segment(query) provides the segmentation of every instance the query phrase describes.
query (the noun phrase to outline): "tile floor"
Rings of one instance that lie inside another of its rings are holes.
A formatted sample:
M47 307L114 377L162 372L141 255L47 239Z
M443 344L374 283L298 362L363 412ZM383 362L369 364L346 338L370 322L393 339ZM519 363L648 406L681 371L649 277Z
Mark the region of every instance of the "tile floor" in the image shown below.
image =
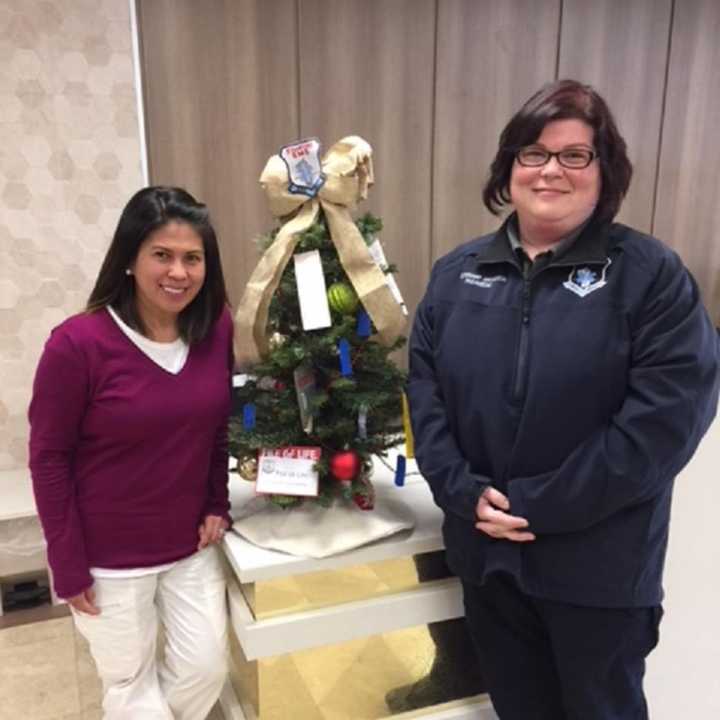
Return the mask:
M25 618L35 621L12 625L16 620L11 612L0 619L0 720L102 720L101 687L85 640L75 630L66 608L49 608L42 612L32 612ZM222 720L223 714L216 708L207 720Z
M85 641L76 634L70 616L64 616L0 629L0 694L0 720L94 720L101 720L99 683Z

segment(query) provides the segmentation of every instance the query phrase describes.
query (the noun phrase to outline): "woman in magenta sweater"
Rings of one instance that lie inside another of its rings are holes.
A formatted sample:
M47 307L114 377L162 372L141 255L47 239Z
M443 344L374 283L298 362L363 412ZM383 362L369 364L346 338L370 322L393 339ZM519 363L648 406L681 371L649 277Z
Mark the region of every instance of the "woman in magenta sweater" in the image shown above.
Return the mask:
M66 320L51 333L38 366L30 409L30 465L38 510L45 534L56 593L70 604L77 627L88 640L103 683L105 720L201 720L218 698L226 672L225 582L216 546L230 523L227 483L227 429L232 351L232 328L216 237L206 208L181 188L151 187L136 193L124 210L84 313ZM163 664L155 664L157 625L164 626L166 645Z

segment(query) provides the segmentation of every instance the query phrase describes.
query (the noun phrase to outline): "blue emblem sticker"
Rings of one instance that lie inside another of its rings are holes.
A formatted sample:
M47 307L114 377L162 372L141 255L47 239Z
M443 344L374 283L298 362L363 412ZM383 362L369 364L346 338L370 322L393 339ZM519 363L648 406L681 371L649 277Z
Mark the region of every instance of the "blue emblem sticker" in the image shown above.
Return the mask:
M322 172L319 156L320 148L320 141L316 138L311 138L281 147L280 156L287 166L289 179L288 191L293 194L303 194L310 198L315 197L325 182L325 176Z
M583 298L606 285L606 273L611 261L608 257L601 271L595 270L587 266L581 267L573 267L570 273L567 281L563 283L564 287L580 297Z

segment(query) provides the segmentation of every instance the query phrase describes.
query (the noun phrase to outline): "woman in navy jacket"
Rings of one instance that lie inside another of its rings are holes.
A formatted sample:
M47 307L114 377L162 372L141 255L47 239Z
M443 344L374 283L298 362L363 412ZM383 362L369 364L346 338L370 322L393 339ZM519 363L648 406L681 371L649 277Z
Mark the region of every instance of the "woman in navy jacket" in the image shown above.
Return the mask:
M546 85L517 112L502 133L483 198L492 213L508 202L515 208L497 232L466 243L437 262L417 313L410 344L409 398L419 466L445 516L444 531L448 562L463 582L467 620L488 681L491 698L501 720L637 720L648 717L642 684L646 657L657 642L662 596L661 584L674 478L693 454L716 411L718 391L718 340L693 280L675 253L652 237L613 221L633 175L625 144L603 99L590 87L568 80Z

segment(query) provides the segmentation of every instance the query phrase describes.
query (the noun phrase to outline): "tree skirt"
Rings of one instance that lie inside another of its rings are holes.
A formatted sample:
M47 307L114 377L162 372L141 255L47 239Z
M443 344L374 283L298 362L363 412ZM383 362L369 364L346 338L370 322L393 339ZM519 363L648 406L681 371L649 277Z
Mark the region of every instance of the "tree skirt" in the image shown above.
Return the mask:
M255 545L297 556L323 558L341 553L414 527L414 518L404 504L378 495L373 511L362 511L353 505L337 502L329 508L324 508L313 502L307 502L288 510L269 503L261 498L255 498L240 509L234 521L232 530Z

